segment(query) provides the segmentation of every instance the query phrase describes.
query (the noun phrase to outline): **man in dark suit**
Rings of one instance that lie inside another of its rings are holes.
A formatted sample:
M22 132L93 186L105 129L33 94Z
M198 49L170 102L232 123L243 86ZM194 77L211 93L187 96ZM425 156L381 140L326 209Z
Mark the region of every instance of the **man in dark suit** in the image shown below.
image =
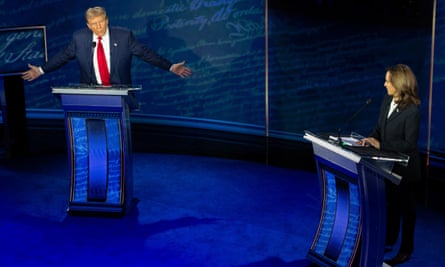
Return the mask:
M85 14L87 28L75 32L72 37L71 43L62 51L52 58L44 65L40 67L29 64L29 69L22 74L23 79L31 81L39 77L44 73L48 73L61 67L71 60L75 59L78 61L80 72L80 83L85 84L114 85L112 84L128 85L132 84L131 75L131 67L132 57L136 56L153 65L165 70L170 71L183 78L191 75L191 70L185 66L185 62L173 64L169 61L136 40L132 32L128 29L117 27L108 27L108 18L104 7L92 7L87 10ZM103 47L105 69L108 69L107 78L101 77L99 65L103 62L97 57Z
M414 249L414 237L416 218L416 212L415 189L416 183L421 179L420 160L417 145L420 127L420 109L419 111L420 100L418 96L418 86L416 77L407 65L399 64L388 68L385 77L385 86L387 90L387 94L382 103L377 124L370 137L361 140L363 144L371 145L380 150L393 151L403 153L409 156L409 161L407 166L396 164L394 165L393 172L400 175L402 179L399 185L388 182L386 186L387 196L387 232L386 243L391 248L397 241L401 224L401 243L397 256L385 262L392 266L403 263L409 259Z

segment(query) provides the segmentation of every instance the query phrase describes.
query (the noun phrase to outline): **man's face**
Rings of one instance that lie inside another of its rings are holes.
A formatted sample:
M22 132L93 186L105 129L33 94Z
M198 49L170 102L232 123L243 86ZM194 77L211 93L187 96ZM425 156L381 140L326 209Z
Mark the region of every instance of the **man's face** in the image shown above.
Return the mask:
M104 16L106 15L102 15L100 16L94 17L87 20L87 26L92 32L98 36L103 36L106 32L108 25L108 19Z

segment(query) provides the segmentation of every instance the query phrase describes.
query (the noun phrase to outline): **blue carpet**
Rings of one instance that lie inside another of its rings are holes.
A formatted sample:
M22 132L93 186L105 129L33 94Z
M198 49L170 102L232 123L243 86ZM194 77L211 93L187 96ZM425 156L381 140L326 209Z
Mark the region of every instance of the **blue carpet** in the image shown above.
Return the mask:
M136 153L134 157L134 207L123 218L115 218L96 216L73 216L66 213L69 195L68 163L65 155L32 156L13 160L4 159L0 161L1 186L0 191L1 225L0 246L0 266L223 266L257 267L270 266L309 266L306 255L317 227L320 208L320 196L318 180L315 173L282 168L252 162L199 156ZM418 226L416 231L416 249L411 261L401 266L445 266L445 216L419 206Z

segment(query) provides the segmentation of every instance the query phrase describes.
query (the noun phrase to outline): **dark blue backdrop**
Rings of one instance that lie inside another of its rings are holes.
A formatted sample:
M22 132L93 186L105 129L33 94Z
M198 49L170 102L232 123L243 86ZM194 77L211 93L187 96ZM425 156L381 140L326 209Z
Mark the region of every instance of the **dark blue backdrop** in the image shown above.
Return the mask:
M59 0L19 1L0 1L1 26L46 25L50 58L68 43L72 32L85 26L84 11L92 5L101 5L107 8L111 24L130 28L140 40L174 62L185 60L195 73L190 79L180 79L169 73L157 69L139 60L134 60L133 81L145 88L139 95L143 114L150 114L221 121L264 129L268 124L271 135L299 138L305 129L320 131L354 130L366 135L374 125L381 100L387 90L383 87L385 67L398 63L405 63L411 66L419 79L423 118L420 144L425 150L428 146L429 100L432 94L431 149L442 154L445 144L439 115L443 110L443 93L439 89L443 83L443 64L444 52L438 49L444 41L443 23L444 1L438 0L434 84L430 92L431 49L433 0L423 1L399 1L396 7L379 0L349 1L326 1L306 0L298 1L230 0L212 1L208 0L110 1L91 2L87 1L68 2ZM51 93L50 86L78 82L77 66L74 61L61 69L26 85L26 99L28 109L60 109L59 103ZM373 102L349 124L345 121L370 98Z

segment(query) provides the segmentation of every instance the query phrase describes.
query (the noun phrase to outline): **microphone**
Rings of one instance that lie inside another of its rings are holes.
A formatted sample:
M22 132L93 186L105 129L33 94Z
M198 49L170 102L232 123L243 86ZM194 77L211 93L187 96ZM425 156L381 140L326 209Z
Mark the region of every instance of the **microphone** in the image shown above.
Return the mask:
M90 82L90 86L93 86L93 80L94 64L94 58L93 60L94 54L94 50L96 46L96 42L93 41L91 44L91 53L90 60L91 58L90 73L90 78L89 76Z
M353 115L348 118L344 124L344 126L346 126L350 124L357 116L359 114L372 102L372 99L370 98L369 97L366 101ZM341 136L342 129L340 126L337 131L338 142L341 146L342 143Z

